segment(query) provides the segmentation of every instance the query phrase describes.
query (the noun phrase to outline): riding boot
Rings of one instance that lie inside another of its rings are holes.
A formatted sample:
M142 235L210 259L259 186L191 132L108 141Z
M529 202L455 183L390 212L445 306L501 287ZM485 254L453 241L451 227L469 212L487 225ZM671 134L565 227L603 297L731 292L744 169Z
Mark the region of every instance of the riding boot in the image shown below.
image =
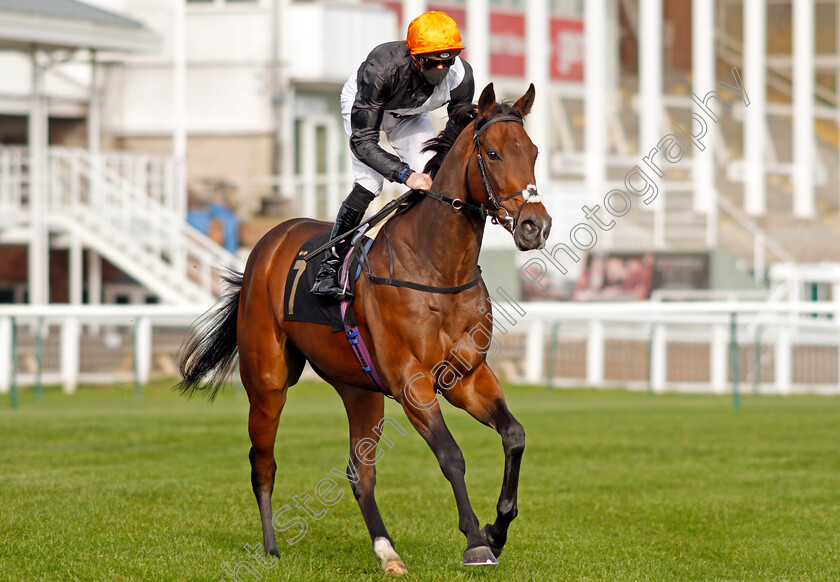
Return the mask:
M337 279L342 256L349 245L351 237L347 237L325 252L311 293L315 295L343 297L352 297L350 290L344 290ZM368 206L374 197L372 193L359 184L355 184L351 192L342 204L337 216L330 235L330 239L340 236L358 226Z

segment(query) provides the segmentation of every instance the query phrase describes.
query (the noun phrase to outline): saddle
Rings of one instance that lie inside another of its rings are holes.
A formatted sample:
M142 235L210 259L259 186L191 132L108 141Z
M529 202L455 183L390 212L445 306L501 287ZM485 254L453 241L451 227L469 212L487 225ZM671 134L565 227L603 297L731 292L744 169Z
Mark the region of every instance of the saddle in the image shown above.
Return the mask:
M320 254L341 239L329 240L330 231L326 230L306 241L299 250L286 278L285 291L284 320L289 321L296 321L330 325L335 332L345 329L345 323L355 326L349 306L353 299L348 304L347 315L342 316L340 304L334 298L313 295L308 292L313 286L319 268ZM354 229L345 233L341 237L352 237L354 243L342 259L342 267L340 275L340 283L349 287L352 291L361 272L361 264L372 243L373 237L363 236L367 232L373 232L394 214L404 212L419 200L418 192L409 190L401 196L385 205L381 210Z
M363 370L376 388L387 396L392 397L391 391L378 374L358 329L350 307L353 301L352 297L337 301L333 298L314 295L310 292L319 268L319 261L306 262L305 258L328 242L330 231L325 231L306 241L299 250L286 278L284 316L285 321L296 321L328 325L332 327L333 332L344 331L347 338ZM339 283L353 290L356 282L362 271L363 264L367 262L367 253L374 240L366 236L358 236L351 247L344 255L339 275Z
M315 295L310 293L319 269L319 260L308 261L304 259L327 242L331 231L327 230L307 240L300 248L286 278L285 291L284 320L330 325L333 331L343 331L346 325L355 325L351 309L346 309L343 316L340 303L334 298ZM347 286L352 291L358 278L362 271L361 263L374 240L363 235L347 252L342 259L342 265L340 273L340 283Z

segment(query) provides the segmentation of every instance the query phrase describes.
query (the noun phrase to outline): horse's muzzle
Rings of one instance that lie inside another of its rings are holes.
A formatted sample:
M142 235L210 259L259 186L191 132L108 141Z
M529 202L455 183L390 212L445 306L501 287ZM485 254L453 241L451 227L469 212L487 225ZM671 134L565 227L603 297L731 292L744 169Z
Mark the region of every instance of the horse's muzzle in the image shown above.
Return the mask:
M552 222L549 216L536 215L521 218L513 234L514 242L520 250L531 250L544 248L550 231Z

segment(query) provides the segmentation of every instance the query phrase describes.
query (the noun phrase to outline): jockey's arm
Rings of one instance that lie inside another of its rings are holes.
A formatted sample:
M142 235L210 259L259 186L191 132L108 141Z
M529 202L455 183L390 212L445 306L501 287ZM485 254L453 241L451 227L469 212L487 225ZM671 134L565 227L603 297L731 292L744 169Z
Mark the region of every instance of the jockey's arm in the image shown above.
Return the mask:
M351 112L351 126L350 149L357 158L392 182L405 182L410 171L409 166L398 157L384 150L379 143L381 123L385 112L385 105L392 97L393 87L397 74L393 67L373 67L366 61L360 69L357 78L358 91Z

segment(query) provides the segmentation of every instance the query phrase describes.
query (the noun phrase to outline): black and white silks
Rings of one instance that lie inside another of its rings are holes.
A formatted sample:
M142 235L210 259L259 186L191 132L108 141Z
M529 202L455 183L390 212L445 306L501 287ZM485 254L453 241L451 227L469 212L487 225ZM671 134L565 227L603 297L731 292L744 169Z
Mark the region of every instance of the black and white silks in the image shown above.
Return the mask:
M472 103L475 88L472 70L467 62L458 57L440 84L434 86L429 83L411 61L411 55L404 41L395 41L382 44L373 49L356 73L347 81L342 96L342 102L353 94L352 107L349 113L350 148L356 159L391 181L399 183L401 174L410 167L408 163L383 149L379 142L381 129L388 134L389 130L401 125L401 121L432 111L448 104L449 111L461 103ZM411 145L419 151L423 142ZM422 167L412 167L416 171L423 171ZM431 136L422 135L423 141Z

